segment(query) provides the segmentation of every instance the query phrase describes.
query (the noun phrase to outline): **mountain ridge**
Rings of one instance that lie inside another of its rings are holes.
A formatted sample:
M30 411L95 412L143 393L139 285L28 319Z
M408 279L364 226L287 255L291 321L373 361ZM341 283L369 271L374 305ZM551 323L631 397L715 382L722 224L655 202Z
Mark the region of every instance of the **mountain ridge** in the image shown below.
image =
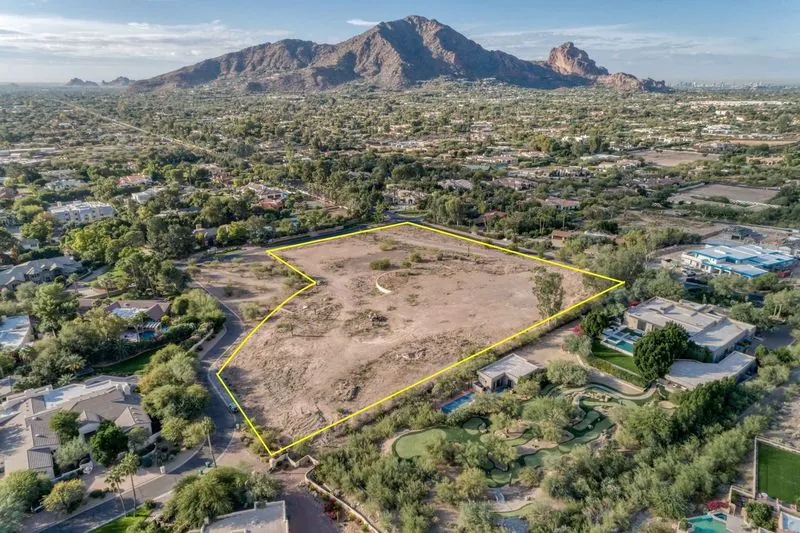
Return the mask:
M488 50L453 29L432 19L414 15L399 20L382 22L360 34L335 45L292 39L257 45L209 59L152 78L131 83L130 91L172 90L210 85L229 86L254 91L311 91L331 89L360 79L383 89L401 89L442 76L471 80L491 78L518 86L547 89L595 85L601 85L621 90L667 90L664 82L641 80L632 75L623 73L609 74L607 69L597 66L586 53L569 42L553 49L547 61L527 61L501 51Z

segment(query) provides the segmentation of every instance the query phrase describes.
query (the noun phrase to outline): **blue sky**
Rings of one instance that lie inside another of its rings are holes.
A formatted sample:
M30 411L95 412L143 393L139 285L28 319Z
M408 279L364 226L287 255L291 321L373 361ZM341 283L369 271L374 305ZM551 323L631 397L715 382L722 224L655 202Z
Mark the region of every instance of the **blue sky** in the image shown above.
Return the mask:
M251 45L289 37L335 43L366 30L372 23L417 14L446 23L487 48L500 49L525 59L544 59L551 48L570 39L611 71L623 71L673 82L684 80L767 81L800 81L800 0L571 0L564 2L533 0L431 0L427 1L297 0L288 3L265 0L0 0L0 82L64 81L74 76L96 80L125 76L140 79Z

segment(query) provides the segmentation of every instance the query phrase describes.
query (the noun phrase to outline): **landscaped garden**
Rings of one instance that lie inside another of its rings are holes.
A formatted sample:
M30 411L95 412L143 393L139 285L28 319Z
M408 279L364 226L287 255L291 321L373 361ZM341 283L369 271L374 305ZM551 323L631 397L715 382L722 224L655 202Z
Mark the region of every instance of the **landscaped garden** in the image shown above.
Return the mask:
M580 411L577 421L567 427L558 442L548 441L538 435L534 425L515 431L501 430L495 431L490 420L482 416L474 416L455 426L437 426L407 433L394 441L392 448L395 454L403 459L424 455L430 448L443 439L449 443L468 444L485 444L491 439L499 436L505 443L516 450L517 457L506 466L499 465L487 455L481 466L487 477L489 486L496 487L505 485L517 478L521 469L525 467L541 467L547 456L568 453L573 447L594 441L615 425L605 413L613 405L631 405L635 403L621 396L617 397L608 389L591 386L565 391L554 389L550 391L550 396L568 398ZM537 398L521 401L522 412Z

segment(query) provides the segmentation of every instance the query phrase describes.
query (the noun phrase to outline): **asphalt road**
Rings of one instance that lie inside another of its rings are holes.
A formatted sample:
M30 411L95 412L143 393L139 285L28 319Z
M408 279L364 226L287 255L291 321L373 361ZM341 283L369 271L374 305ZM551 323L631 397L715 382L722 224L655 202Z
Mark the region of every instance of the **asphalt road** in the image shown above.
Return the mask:
M215 361L233 346L244 330L243 326L237 317L223 308L227 316L226 325L226 332L214 348L208 351L201 360L201 375L204 384L211 392L209 405L205 413L214 420L217 430L212 436L212 446L217 457L224 451L232 437L236 419L227 409L226 402L213 390L218 390L214 373L208 371ZM65 521L42 530L49 533L83 533L100 526L114 519L124 511L118 497L72 516ZM212 459L206 446L200 453L176 470L135 488L138 504L148 499L155 499L169 492L179 479L205 466L206 462ZM132 494L129 490L124 495L126 509L130 510L134 504Z

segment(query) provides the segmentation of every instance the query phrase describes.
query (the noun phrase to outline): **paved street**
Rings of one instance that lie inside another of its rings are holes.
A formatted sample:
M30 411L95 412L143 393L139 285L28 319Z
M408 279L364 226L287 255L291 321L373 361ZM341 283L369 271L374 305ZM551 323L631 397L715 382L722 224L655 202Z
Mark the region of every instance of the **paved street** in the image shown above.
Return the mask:
M243 331L243 326L236 316L223 307L227 316L225 334L214 347L202 355L201 367L204 383L212 392L210 402L206 412L214 420L217 430L212 437L212 443L215 455L219 457L230 442L235 426L235 417L226 409L226 402L213 392L217 384L210 381L215 379L213 372L208 372L211 365L231 347L235 347L235 342ZM70 533L84 533L113 519L123 512L118 498L88 509L71 517L65 521L39 531ZM174 471L136 488L138 502L159 497L170 491L178 479L201 468L211 457L206 447L201 453ZM124 495L126 508L130 509L133 504L132 492L128 491Z

